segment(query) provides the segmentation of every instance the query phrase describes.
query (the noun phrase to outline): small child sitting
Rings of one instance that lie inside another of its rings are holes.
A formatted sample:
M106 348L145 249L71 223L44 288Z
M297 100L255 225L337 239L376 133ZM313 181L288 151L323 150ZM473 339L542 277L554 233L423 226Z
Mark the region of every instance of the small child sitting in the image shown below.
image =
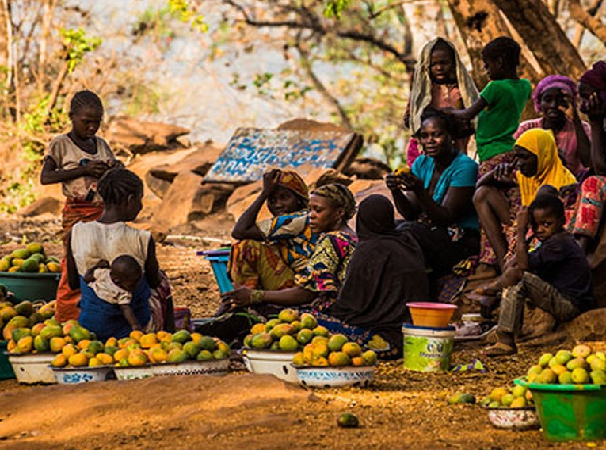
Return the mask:
M99 298L110 304L118 304L125 318L131 326L133 331L138 330L142 331L143 327L139 324L131 306L132 293L135 292L141 280L143 273L141 266L132 256L126 255L122 255L115 258L111 264L106 260L101 260L87 271L83 278Z
M523 321L524 306L526 299L532 304L553 315L558 322L567 322L591 308L593 304L592 281L591 271L583 251L572 235L564 231L565 219L565 211L563 203L557 196L550 193L539 193L529 207L521 210L517 217L517 237L515 263L504 275L503 283L513 285L503 291L497 330L497 343L486 349L486 356L503 356L517 353L515 337L519 332ZM534 236L542 243L537 249L529 253L526 238L529 221Z

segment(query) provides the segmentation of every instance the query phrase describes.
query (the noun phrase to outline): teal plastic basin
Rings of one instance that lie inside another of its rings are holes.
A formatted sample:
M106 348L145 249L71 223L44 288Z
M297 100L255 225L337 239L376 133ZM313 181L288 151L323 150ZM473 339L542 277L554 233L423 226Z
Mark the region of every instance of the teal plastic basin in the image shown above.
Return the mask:
M55 299L61 273L33 273L17 272L13 273L5 272L0 272L0 284L4 285L7 289L13 293L16 302L27 300L33 301L40 300L50 301Z

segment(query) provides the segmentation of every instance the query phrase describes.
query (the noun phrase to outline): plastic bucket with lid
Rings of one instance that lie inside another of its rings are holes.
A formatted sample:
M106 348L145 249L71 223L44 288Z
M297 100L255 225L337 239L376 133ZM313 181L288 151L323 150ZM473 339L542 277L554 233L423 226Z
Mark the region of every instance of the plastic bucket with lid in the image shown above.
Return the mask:
M451 356L454 343L455 331L454 327L435 328L418 326L405 324L403 327L404 341L404 368L414 371L423 372L433 372L446 371L450 369Z

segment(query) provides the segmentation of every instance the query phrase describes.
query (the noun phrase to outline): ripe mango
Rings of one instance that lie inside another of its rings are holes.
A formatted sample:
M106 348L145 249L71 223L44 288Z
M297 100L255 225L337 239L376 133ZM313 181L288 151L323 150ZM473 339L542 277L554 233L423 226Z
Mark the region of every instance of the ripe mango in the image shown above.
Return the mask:
M52 368L53 367L65 367L68 363L68 361L66 357L62 354L57 354L51 363Z
M31 252L29 250L25 249L17 249L12 252L12 256L15 258L22 259L24 260L30 257L31 256Z
M341 366L347 366L351 364L351 360L350 358L346 353L342 352L332 352L329 354L328 361L330 366L338 367Z
M214 359L213 354L213 353L207 350L201 350L196 357L196 360L199 361L205 361L212 360Z
M86 355L82 353L76 353L68 358L68 361L69 365L76 367L80 367L87 366L88 364L88 359Z
M289 335L285 335L280 338L279 345L280 350L289 352L293 352L297 350L299 346L298 342L297 341L294 337Z
M22 338L15 342L17 342L16 348L17 348L19 352L23 354L32 352L33 347L33 338L30 334L30 336L26 336Z
M172 364L176 364L181 363L187 360L188 358L188 354L183 350L178 349L174 349L169 352L167 359L167 362Z
M217 349L217 344L213 338L208 336L204 336L200 339L199 344L201 348L201 349L210 351L211 352Z
M316 328L318 326L316 318L312 315L308 313L303 313L300 318L301 325L301 329L307 329L312 330Z
M54 337L50 339L49 346L51 352L56 353L62 352L62 350L67 344L66 340L64 338L60 337Z
M37 352L47 352L50 350L50 346L49 341L43 338L43 337L39 335L34 337L34 347Z
M201 346L200 345L190 341L191 342L187 342L183 345L183 349L187 354L190 359L195 359L195 358L200 351L201 350Z
M299 319L299 312L296 310L287 308L280 311L279 316L278 314L278 319L284 322L289 323L293 322Z
M359 426L359 421L356 415L352 413L348 412L341 414L337 419L337 423L339 427L348 428L355 428Z
M38 262L36 259L28 258L21 265L21 270L24 272L39 272L40 267Z
M30 252L32 254L41 254L41 256L44 256L44 248L42 244L34 242L32 242L26 246L26 250Z
M172 335L171 340L173 342L177 342L183 344L191 340L191 336L188 330L181 330L179 331L178 331Z
M361 356L362 352L360 345L354 342L347 342L342 346L341 351L345 353L349 356L352 357Z

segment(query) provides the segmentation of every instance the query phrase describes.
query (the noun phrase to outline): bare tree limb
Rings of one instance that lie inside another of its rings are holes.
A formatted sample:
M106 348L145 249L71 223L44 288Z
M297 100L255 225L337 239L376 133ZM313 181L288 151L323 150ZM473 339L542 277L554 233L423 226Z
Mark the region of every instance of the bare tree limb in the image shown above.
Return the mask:
M585 29L586 29L585 25L579 21L577 26L575 32L572 42L575 47L579 48L581 44ZM595 0L593 5L587 12L591 17L595 17L597 14L603 3L603 0ZM571 13L572 16L572 10Z

